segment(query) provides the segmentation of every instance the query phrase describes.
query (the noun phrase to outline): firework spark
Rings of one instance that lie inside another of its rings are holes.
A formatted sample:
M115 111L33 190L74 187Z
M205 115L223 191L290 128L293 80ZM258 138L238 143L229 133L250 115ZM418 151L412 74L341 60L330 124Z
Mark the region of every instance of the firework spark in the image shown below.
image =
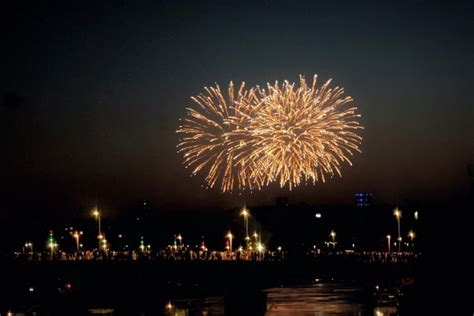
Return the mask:
M345 107L352 101L352 97L343 97L343 87L330 88L331 79L317 88L317 76L314 76L312 85L308 86L304 77L300 76L299 87L286 81L282 84L267 85L267 89L255 88L245 91L245 85L241 84L236 96L233 84L229 85L227 98L222 94L218 85L204 90L207 92L191 99L198 105L197 109L187 108L188 115L177 132L184 136L178 145L178 152L184 152L184 165L193 168L193 174L200 172L207 172L205 179L207 186L214 187L219 181L221 192L228 192L233 190L258 189L273 182L278 182L281 187L288 186L290 190L302 183L324 181L327 176L341 175L341 165L344 161L351 165L350 157L356 152L360 152L359 148L362 138L355 132L363 128L357 121L356 107Z
M253 170L254 166L251 160L247 145L250 141L251 135L248 127L260 101L256 100L254 90L245 90L245 83L241 84L236 93L232 81L228 87L227 96L223 94L219 86L205 88L205 93L191 98L197 106L196 108L187 108L187 116L177 132L183 136L178 145L178 152L184 152L184 164L192 169L193 176L199 172L207 172L205 179L207 187L213 187L218 184L222 192L229 192L236 189L243 190L247 188L251 190L260 188L258 180L259 171Z
M327 175L332 176L336 174L341 176L341 163L345 161L351 165L350 157L356 152L360 152L358 147L362 139L355 131L362 128L356 120L360 115L356 113L357 107L341 108L352 101L352 97L342 97L344 91L341 87L329 88L331 79L317 89L317 76L314 76L312 86L308 86L304 77L300 76L300 83L299 87L286 81L282 84L267 85L267 90L258 90L262 105L248 128L252 131L253 147L252 157L257 169L262 171L265 176L264 185L277 180L281 187L287 185L291 189L303 182L310 182L315 183L320 180L324 182Z

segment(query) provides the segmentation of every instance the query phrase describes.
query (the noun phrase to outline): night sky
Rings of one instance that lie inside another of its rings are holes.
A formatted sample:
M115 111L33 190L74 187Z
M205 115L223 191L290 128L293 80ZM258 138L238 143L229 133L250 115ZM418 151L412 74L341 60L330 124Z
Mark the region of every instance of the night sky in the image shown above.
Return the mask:
M0 132L1 217L5 218L19 211L73 214L97 202L110 213L141 200L149 200L155 208L173 210L188 208L224 209L244 204L270 204L279 196L287 196L294 203L350 203L356 191L371 191L377 203L396 203L401 200L433 201L452 199L470 190L465 164L474 161L474 2L448 1L373 1L252 1L170 1L128 3L124 1L104 2L33 2L15 1L15 7L1 5ZM252 195L231 195L201 188L202 177L190 177L176 151L178 119L185 114L185 107L191 105L190 96L200 93L203 87L217 82L224 86L230 81L262 85L269 81L297 80L299 73L311 78L316 72L322 80L333 78L333 84L343 86L359 108L364 126L362 152L353 159L354 167L344 166L343 176L315 186L301 187L291 191L273 186Z

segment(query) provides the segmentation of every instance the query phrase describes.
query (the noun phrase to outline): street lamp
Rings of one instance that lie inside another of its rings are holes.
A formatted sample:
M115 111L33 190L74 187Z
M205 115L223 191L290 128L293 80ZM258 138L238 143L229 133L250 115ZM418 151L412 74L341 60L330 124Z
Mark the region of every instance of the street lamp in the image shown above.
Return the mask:
M108 250L108 243L106 239L105 240L105 236L102 240L102 247L105 252Z
M177 239L179 241L179 245L182 246L182 240L183 238L181 234L178 234Z
M241 213L241 214L244 218L245 234L246 232L245 238L247 247L248 249L250 239L248 231L248 218L250 214L248 210L244 207Z
M261 242L261 238L258 237L260 237L258 233L257 235L257 232L254 232L253 236L255 240L255 243L257 243Z
M335 249L335 247L336 241L335 243L336 234L334 230L331 230L330 235L330 236L332 239L333 249Z
M97 222L98 228L98 247L99 245L98 251L100 252L101 243L101 239L103 238L101 231L101 215L97 207L93 210L92 214L95 218Z
M76 255L78 258L80 247L80 236L84 235L82 231L77 231L77 230L73 233L71 232L72 237L75 239L76 243Z
M259 254L259 256L260 258L265 249L265 247L260 241L258 244L257 242L257 247L256 247Z
M387 239L387 243L388 253L392 252L391 251L391 235L388 234L386 237Z
M98 225L98 231L100 235L101 232L101 215L97 208L95 208L92 213L92 215L96 218Z
M397 237L398 243L398 251L400 254L401 250L401 243L402 239L401 235L400 220L402 215L401 211L397 207L394 211L393 213L396 218L397 222L398 230L398 239Z
M416 236L415 232L412 230L410 230L408 234L409 239L410 238L412 245L413 248L413 241Z
M50 255L51 261L53 260L54 252L54 250L57 246L57 244L53 236L53 231L50 231L48 239L48 246L50 249Z
M33 251L33 244L30 242L26 242L25 245L25 252L29 254L31 253L32 255Z
M145 243L143 237L141 237L140 244L139 249L140 247L141 252L144 253L145 247Z
M233 248L232 242L233 236L231 232L232 231L229 231L226 237L228 238L229 242L229 249L231 254L232 254Z

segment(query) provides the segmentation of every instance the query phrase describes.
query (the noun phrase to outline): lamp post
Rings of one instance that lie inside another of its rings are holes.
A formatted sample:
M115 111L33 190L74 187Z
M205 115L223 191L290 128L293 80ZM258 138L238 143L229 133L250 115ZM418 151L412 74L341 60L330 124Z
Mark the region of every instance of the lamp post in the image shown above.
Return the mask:
M401 244L402 240L401 233L400 220L402 215L401 211L397 208L396 208L393 213L396 218L397 222L398 232L398 239L397 237L398 245L398 251L400 254L401 250Z
M73 238L75 239L76 243L76 258L78 258L80 249L80 236L84 235L82 231L76 231L73 233L71 232Z
M179 241L179 245L181 248L182 244L182 240L183 238L181 234L178 234L177 239Z
M336 234L334 230L331 230L330 235L330 236L332 239L333 249L335 249L335 247L336 241L335 243Z
M260 237L258 233L257 235L257 232L254 232L253 236L255 240L255 244L259 243L261 242L261 238L258 237Z
M412 230L410 230L408 234L408 236L410 239L412 244L412 248L414 248L414 246L413 241L416 236L415 232Z
M232 257L233 247L232 243L233 237L233 236L231 232L232 231L229 231L226 237L228 238L229 242L229 250Z
M25 245L25 253L28 254L32 254L33 252L33 244L30 242L26 242Z
M57 243L56 243L54 238L53 235L53 231L50 231L48 238L48 246L50 249L50 258L52 262L54 255L54 250L56 246L57 248Z
M388 235L386 236L387 240L387 244L388 254L390 254L391 250L391 235Z
M107 255L108 247L108 243L106 239L105 240L105 236L103 236L102 241L102 248L106 255Z
M245 237L247 249L249 247L249 243L250 239L248 231L248 218L250 214L248 210L244 207L241 213L244 219L245 233Z
M102 237L101 228L101 215L97 207L93 210L92 214L95 218L97 222L98 228L98 236L97 234L98 242L98 250L100 254L100 252L101 244L103 236Z
M144 253L145 249L145 244L143 236L142 238L141 236L139 248L141 250L142 254Z
M264 259L262 257L262 255L265 249L265 246L260 242L258 242L256 246L256 248L258 252L258 259L260 260Z

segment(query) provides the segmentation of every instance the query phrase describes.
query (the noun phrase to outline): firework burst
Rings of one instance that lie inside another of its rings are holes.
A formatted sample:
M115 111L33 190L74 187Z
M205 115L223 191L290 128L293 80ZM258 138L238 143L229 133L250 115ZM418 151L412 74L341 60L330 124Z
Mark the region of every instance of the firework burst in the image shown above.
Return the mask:
M341 175L341 163L346 162L351 165L350 157L356 152L360 152L358 147L362 139L355 131L362 128L356 120L360 115L356 113L357 107L343 107L352 101L352 97L343 97L343 88L329 88L331 79L317 89L317 76L314 76L312 85L308 86L304 77L300 76L299 87L287 81L280 85L277 81L274 85L267 84L267 90L259 89L258 94L262 102L260 109L256 114L249 127L252 133L253 149L252 156L255 167L265 176L264 185L277 180L281 187L288 185L289 190L303 182L310 182L314 183L320 180L324 182L327 176Z
M206 172L205 182L207 187L219 186L222 192L229 192L233 190L259 189L259 172L254 169L248 145L252 139L248 127L260 102L256 100L254 90L246 90L243 82L236 92L231 81L227 91L227 95L223 94L219 86L205 88L205 93L191 98L197 106L193 108L187 108L187 115L177 132L183 136L178 145L178 152L183 152L185 165L192 169L192 175L201 172Z
M225 97L218 85L205 89L205 93L192 98L197 107L187 109L187 115L177 132L183 136L178 145L178 151L184 154L184 164L193 169L192 174L206 172L205 182L209 188L219 184L221 192L229 192L234 190L259 189L273 182L278 182L281 187L288 186L290 190L302 183L324 181L327 176L341 175L342 163L346 162L351 165L350 157L356 152L360 152L359 148L362 138L355 132L363 128L357 121L356 107L347 107L353 98L343 97L344 91L341 87L330 88L330 80L317 88L317 76L314 76L312 86L308 86L304 77L300 76L299 86L289 82L270 84L264 89L258 87L246 90L243 83L236 92L231 82Z

